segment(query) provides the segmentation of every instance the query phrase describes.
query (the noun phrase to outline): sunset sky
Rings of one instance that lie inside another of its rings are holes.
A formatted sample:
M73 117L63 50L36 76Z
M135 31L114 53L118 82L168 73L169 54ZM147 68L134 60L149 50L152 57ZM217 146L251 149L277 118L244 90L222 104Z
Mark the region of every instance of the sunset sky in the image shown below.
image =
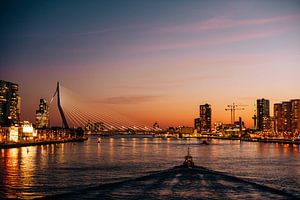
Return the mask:
M248 105L244 111L237 111L236 116L242 116L248 127L252 127L253 106L257 98L266 98L271 100L271 111L274 103L300 97L300 1L281 0L221 1L177 1L173 0L135 1L93 1L0 1L0 79L20 84L20 94L22 98L22 119L34 121L34 115L41 97L50 99L54 92L57 81L75 93L99 104L99 108L104 106L137 120L150 124L156 121L164 127L179 125L193 125L193 119L199 115L199 104L208 103L212 105L213 121L230 122L230 113L224 110L227 105L233 103Z

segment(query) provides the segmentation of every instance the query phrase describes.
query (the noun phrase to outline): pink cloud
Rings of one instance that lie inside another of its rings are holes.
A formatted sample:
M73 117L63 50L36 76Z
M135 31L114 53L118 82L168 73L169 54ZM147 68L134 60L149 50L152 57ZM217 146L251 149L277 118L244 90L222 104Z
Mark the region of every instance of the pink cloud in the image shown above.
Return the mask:
M147 102L152 101L157 98L159 97L157 96L151 96L144 95L140 96L119 96L107 98L100 101L99 101L100 103L111 104L135 104Z
M288 15L286 16L279 16L267 18L247 19L235 19L217 18L213 18L206 20L194 23L188 24L171 26L159 29L158 32L188 32L197 31L212 30L216 29L235 28L248 26L263 25L271 24L275 23L293 21L300 20L300 15Z
M265 38L281 34L288 31L288 29L283 29L279 30L275 29L277 30L270 30L246 32L242 33L227 35L219 37L214 36L206 39L195 40L189 41L176 42L170 43L171 42L166 43L152 44L146 45L144 44L140 49L147 51L167 50L188 48L199 47L210 45L218 45L236 42L246 41L251 40Z

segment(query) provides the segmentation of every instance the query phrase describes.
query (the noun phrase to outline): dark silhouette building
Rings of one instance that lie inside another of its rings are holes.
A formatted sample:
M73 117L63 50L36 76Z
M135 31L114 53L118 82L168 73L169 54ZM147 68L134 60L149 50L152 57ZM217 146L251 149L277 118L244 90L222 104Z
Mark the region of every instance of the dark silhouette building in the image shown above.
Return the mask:
M257 100L257 127L259 131L265 131L269 129L270 127L270 111L269 100L262 98Z
M19 95L18 94L18 84L13 83L1 80L0 81L0 126L5 127L6 127L19 124L20 119L21 105L21 99Z
M276 132L282 132L283 130L283 125L282 110L282 104L280 103L275 103L274 106L274 127L275 125L274 130Z
M201 133L203 131L210 132L211 130L211 113L212 115L211 106L208 104L203 104L205 105L200 105L200 129Z
M298 132L299 134L300 130L300 99L293 99L295 100L291 100L291 119L292 123L291 121L292 131L294 132Z
M201 129L200 124L200 118L195 118L194 121L194 129L198 130L196 131L199 132L200 132Z

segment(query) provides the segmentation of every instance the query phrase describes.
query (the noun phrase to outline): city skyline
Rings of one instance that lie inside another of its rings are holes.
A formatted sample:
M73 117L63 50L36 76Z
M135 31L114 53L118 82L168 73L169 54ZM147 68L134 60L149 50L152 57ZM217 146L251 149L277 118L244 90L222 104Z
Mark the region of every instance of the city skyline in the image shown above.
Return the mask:
M80 97L80 96L65 88L62 89L58 81L56 91L48 104L46 99L41 98L38 108L35 115L35 127L42 128L62 126L69 128L68 123L71 123L72 127L82 126L89 127L92 125L114 128L123 128L127 127L138 128L151 128L151 124L141 124L140 121L131 121L132 119L127 118L114 111L110 111L102 107L107 112L95 112L95 107L98 103ZM245 110L246 105L238 105L234 103L231 105L227 105L226 111L230 111L231 115L231 122L217 121L211 122L212 114L211 105L207 103L199 106L199 114L194 120L194 129L201 132L207 132L216 131L216 127L212 129L212 125L224 124L225 126L230 125L234 125L242 123L244 127L264 132L297 132L299 129L299 112L298 105L300 105L300 99L291 99L287 101L276 102L271 108L269 99L257 99L254 109L254 113L252 118L253 122L253 127L249 126L245 126L243 119L239 116L239 120L236 120L235 115L236 111ZM19 84L0 80L1 84L0 92L1 102L0 110L1 118L1 124L5 126L27 123L29 122L20 118L21 112L21 98L18 93ZM159 124L156 121L153 125L154 129L159 128ZM50 118L55 119L54 123L50 124ZM187 125L181 124L177 127L184 127ZM65 94L60 90L68 90ZM165 128L175 128L169 125ZM56 96L63 96L63 98L59 97L59 101ZM49 107L52 110L49 116ZM114 118L119 120L114 122ZM124 125L128 122L132 124ZM272 110L273 115L270 115ZM13 121L6 121L13 119Z
M55 90L56 81L77 93L132 118L151 123L158 122L162 127L181 125L193 126L194 118L198 116L198 108L200 104L209 103L212 107L212 122L219 121L230 123L230 113L225 111L226 106L233 103L249 105L242 111L237 111L236 117L241 116L248 127L253 127L254 104L257 99L265 98L270 100L271 115L273 115L273 104L299 98L300 50L300 17L299 12L300 4L296 1L263 1L240 2L234 1L222 2L190 1L186 3L182 1L172 2L136 2L105 2L90 1L87 5L80 2L67 3L31 2L21 2L3 3L0 21L1 28L0 39L2 44L0 48L0 79L19 84L19 92L22 99L21 119L33 121L40 98L46 98L49 102Z

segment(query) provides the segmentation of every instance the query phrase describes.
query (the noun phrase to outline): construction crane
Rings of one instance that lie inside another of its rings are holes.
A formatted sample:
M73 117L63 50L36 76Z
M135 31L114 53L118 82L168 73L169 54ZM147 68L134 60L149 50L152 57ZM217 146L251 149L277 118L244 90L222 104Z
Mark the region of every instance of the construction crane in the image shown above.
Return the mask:
M231 124L234 124L235 120L235 111L238 110L246 110L242 107L246 107L248 105L237 105L234 103L231 104L233 105L227 105L228 108L224 109L227 111L231 111Z

